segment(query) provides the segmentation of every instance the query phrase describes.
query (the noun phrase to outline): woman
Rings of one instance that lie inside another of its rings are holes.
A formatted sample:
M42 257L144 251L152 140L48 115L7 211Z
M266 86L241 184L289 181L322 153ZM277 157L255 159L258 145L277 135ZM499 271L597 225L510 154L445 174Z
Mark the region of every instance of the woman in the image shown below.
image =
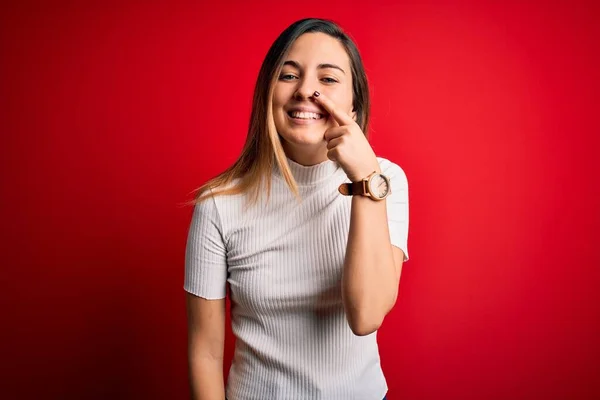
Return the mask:
M407 246L408 222L408 190L406 176L400 167L385 159L376 157L366 138L369 116L369 94L365 72L356 46L338 26L327 20L305 19L292 24L275 40L262 65L256 85L247 142L237 163L198 190L187 241L184 289L187 293L189 366L193 397L200 400L223 399L225 394L229 400L276 399L379 400L386 397L387 385L381 367L375 333L396 301L402 264L408 259ZM222 383L226 288L228 283L231 303L232 330L236 337L235 353L226 388Z

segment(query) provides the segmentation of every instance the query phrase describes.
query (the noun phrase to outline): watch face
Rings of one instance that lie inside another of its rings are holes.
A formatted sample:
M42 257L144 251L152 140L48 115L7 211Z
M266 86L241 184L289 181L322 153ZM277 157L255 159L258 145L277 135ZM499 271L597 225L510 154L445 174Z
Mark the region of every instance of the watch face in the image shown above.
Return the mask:
M375 197L380 199L385 198L388 194L390 187L389 181L387 177L381 174L376 174L371 178L370 185L370 189L371 195Z

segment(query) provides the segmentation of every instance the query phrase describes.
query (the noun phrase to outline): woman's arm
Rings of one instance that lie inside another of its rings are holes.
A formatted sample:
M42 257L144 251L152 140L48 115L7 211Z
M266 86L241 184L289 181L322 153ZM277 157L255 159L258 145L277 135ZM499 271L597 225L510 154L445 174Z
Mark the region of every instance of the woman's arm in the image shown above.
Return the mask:
M367 335L378 329L384 318L396 301L401 269L404 258L404 252L391 244L386 205L388 200L376 201L364 196L356 195L352 200L350 227L342 279L342 297L347 319L352 330L357 335ZM323 138L327 141L328 158L338 162L352 182L360 181L374 171L381 172L378 161L365 135L352 116L340 109L326 96L315 91L314 97L318 103L324 107L338 126L327 129ZM407 189L392 187L391 191Z
M224 343L225 329L225 299L209 300L186 293L186 300L188 319L188 356L191 400L224 400L225 396L223 372Z
M404 255L402 250L391 245L387 218L386 201L375 201L363 196L357 195L352 198L351 219L342 279L342 296L347 318L352 331L357 335L363 336L376 331L380 326L385 316L391 309L396 301Z

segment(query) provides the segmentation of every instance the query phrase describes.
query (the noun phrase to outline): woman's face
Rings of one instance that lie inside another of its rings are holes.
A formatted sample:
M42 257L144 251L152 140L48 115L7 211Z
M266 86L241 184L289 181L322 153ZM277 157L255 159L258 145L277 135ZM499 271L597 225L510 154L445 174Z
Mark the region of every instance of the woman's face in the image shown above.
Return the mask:
M337 126L333 120L314 100L313 93L319 91L329 97L338 107L354 117L352 110L353 97L352 86L352 76L349 57L341 43L327 34L319 33L307 33L300 36L292 45L274 89L273 102L273 112L276 129L282 139L282 144L289 157L297 161L302 160L323 161L326 157L326 142L323 135L328 128Z

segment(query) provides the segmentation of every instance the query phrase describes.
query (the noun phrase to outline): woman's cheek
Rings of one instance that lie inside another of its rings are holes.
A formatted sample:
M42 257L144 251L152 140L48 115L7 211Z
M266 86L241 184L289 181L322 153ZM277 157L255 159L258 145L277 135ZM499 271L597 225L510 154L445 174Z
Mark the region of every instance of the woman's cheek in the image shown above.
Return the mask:
M327 91L324 90L325 95L326 95L338 106L345 110L352 110L352 92L347 90L349 88L338 86L330 86Z

